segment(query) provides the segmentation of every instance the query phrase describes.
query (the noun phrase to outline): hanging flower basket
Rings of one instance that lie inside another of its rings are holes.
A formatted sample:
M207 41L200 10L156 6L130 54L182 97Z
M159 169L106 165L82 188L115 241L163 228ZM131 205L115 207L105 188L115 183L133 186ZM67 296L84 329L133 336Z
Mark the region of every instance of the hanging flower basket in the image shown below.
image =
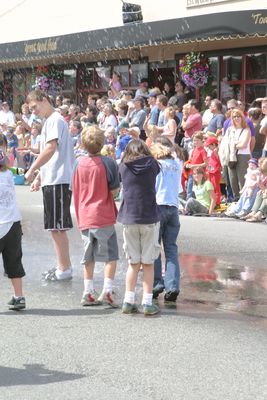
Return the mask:
M200 53L192 52L186 55L179 63L179 69L181 74L181 78L186 85L190 88L196 88L204 86L208 81L210 74L210 66L209 59Z
M63 76L62 71L59 71L52 67L40 66L38 66L33 76L33 83L32 87L34 88L38 88L48 93L48 94L55 95L59 93L63 86Z

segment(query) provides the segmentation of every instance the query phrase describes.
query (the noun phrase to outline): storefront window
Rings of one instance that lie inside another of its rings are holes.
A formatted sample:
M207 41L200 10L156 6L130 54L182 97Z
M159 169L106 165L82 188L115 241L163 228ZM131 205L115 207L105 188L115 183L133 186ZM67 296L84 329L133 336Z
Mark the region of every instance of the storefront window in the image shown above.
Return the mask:
M207 95L212 97L213 98L219 98L218 87L217 88L218 70L218 57L209 57L210 69L210 73L208 81L205 85L200 88L200 96L202 103L203 104L204 104L204 100Z
M74 69L65 69L64 72L64 77L63 90L66 91L76 91L76 70Z
M221 99L224 104L226 104L228 100L233 98L239 100L237 99L241 99L241 85L237 84L229 84L225 81L222 81L221 84Z
M266 95L266 84L264 83L260 84L246 84L245 87L245 99L246 103L250 104L257 98L265 97Z
M109 82L111 77L111 66L105 67L100 66L95 68L95 78L94 82L96 84L94 85L96 89L104 89L107 91L109 86Z
M264 54L251 54L246 56L245 73L245 79L247 80L260 79L266 79L266 55Z
M122 87L126 87L129 86L129 66L127 65L118 65L113 67L113 71L119 72L121 76L121 81Z
M224 81L228 81L241 80L242 78L242 56L225 56L223 57L222 68L222 80Z
M20 112L21 106L25 101L25 98L27 94L27 92L25 74L21 72L15 72L13 76L13 110L16 112Z
M130 69L131 79L131 86L138 86L139 83L142 78L148 78L148 65L146 64L132 64Z

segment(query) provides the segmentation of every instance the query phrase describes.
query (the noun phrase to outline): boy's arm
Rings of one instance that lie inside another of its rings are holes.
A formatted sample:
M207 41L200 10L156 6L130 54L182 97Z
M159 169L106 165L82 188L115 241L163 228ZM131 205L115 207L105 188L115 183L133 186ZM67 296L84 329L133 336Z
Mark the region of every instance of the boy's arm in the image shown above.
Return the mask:
M120 188L119 174L118 170L118 166L116 162L112 159L108 157L102 156L101 157L102 161L106 171L108 186L110 191L112 192Z
M29 181L31 181L34 175L34 172L49 161L57 150L57 143L58 143L57 139L50 140L52 141L47 142L44 149L39 155L25 175L25 179Z

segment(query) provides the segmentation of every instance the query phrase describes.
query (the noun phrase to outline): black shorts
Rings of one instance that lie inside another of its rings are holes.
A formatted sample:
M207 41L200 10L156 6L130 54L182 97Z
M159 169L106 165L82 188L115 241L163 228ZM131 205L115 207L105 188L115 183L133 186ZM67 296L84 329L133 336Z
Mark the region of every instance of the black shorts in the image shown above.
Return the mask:
M9 279L16 278L20 278L26 275L22 263L22 246L21 248L22 231L20 222L15 222L12 226L9 231L5 236L0 239L0 252L2 255L5 273L7 274Z
M72 220L70 212L71 199L72 193L69 188L69 184L59 184L57 185L51 185L42 187L43 194L44 214L44 228L48 230L67 230L73 227Z

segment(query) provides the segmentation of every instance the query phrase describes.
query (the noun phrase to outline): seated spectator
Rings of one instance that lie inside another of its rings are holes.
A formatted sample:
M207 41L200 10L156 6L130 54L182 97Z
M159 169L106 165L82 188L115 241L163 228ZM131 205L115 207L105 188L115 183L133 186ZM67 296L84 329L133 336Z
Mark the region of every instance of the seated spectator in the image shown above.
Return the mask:
M193 169L193 191L195 195L195 198L192 197L188 199L185 206L185 210L188 215L203 214L211 215L215 207L216 199L213 186L211 182L206 178L205 173L203 168L199 167Z
M259 161L259 168L262 175L259 184L258 183L259 188L252 208L250 213L240 218L247 221L248 222L260 222L264 219L263 218L267 216L267 158L260 158Z
M250 159L248 162L248 167L247 172L245 176L245 182L244 186L240 192L241 196L237 203L230 206L225 213L226 216L233 217L242 218L248 214L251 210L255 200L257 193L259 189L260 171L258 168L258 163L257 159Z

